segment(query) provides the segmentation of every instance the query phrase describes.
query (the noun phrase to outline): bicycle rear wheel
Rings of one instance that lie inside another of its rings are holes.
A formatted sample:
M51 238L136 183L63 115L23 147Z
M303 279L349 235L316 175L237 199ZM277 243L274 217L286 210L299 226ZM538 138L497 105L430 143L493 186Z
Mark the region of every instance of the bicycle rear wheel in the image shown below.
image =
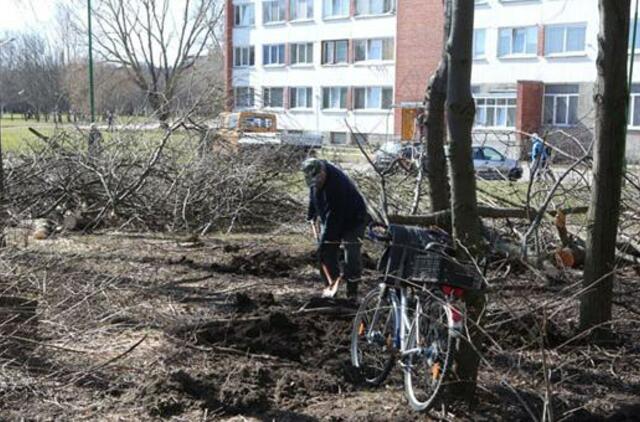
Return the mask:
M414 325L407 341L407 350L417 350L414 352L406 355L403 361L404 371L405 394L412 408L417 411L425 411L434 405L441 391L442 384L453 358L453 329L447 311L448 304L434 298L426 297L414 316Z
M396 318L396 306L395 293L384 286L378 286L369 292L364 298L358 310L354 319L351 336L351 363L358 371L364 383L373 386L378 386L384 381L393 367L394 359L393 355L395 334L397 329Z

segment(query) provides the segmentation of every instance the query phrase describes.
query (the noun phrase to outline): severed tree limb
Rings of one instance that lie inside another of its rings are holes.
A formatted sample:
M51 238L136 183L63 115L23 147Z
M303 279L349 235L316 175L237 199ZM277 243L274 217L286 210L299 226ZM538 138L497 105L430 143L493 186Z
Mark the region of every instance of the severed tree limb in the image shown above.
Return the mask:
M424 215L390 215L388 220L392 223L424 226L441 224L450 218L450 210L446 210ZM478 206L478 212L480 217L489 218L505 218L528 219L530 214L534 215L540 212L532 208L529 211L524 208L501 208L482 206ZM542 212L554 217L559 211L565 215L572 214L586 214L588 207L584 207L573 207L560 210L546 210Z

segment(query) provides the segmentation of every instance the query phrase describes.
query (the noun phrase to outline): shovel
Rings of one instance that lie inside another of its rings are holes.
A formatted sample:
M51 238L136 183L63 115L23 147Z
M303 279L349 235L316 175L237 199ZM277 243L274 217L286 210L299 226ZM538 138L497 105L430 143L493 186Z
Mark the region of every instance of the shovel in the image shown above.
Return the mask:
M342 277L340 276L335 279L335 281L331 279L331 277L327 267L322 263L322 268L329 284L327 288L323 289L322 294L322 298L333 298L336 294Z
M328 285L322 292L322 298L333 298L336 294L342 277L340 276L333 281L331 277L328 269L325 264L321 264L322 270L326 278ZM312 230L317 243L320 241L319 233L315 222L311 222Z

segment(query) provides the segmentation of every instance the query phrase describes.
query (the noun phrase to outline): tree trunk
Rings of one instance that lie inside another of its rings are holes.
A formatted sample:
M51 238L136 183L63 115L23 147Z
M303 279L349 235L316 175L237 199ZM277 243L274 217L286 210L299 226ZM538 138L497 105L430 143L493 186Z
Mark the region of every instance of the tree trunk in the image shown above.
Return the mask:
M457 243L463 245L476 257L482 250L482 243L477 203L476 184L472 155L472 143L471 132L474 120L475 104L471 94L472 45L474 14L474 2L466 0L452 0L452 26L447 48L448 60L447 115L448 128L451 138L450 150L452 213L453 233ZM455 371L459 382L453 385L451 391L454 395L468 402L473 402L480 357L474 348L481 349L481 334L478 328L479 320L484 303L484 295L467 292L465 298L467 309L467 317L470 339L461 341L456 357L456 366Z
M445 105L447 90L448 59L446 49L451 27L451 0L444 0L444 26L443 55L436 71L430 80L425 100L426 116L423 131L427 133L426 154L432 213L450 209L450 190L444 146L446 133L445 128ZM445 229L450 230L450 224L446 224Z
M597 341L605 341L610 338L610 328L606 323L611 319L612 307L612 289L614 277L617 228L619 217L625 147L628 103L627 76L628 40L630 17L630 0L599 0L600 18L600 32L598 38L599 49L596 63L598 76L594 99L596 111L596 134L593 169L593 184L588 221L588 235L583 286L590 289L581 297L580 312L580 329L593 329L593 339Z

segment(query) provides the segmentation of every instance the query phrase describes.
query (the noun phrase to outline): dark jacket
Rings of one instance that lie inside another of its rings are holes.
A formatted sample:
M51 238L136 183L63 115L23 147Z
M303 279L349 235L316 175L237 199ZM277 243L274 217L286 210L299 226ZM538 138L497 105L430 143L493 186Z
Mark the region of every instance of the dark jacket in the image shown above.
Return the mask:
M345 232L367 222L366 206L362 196L352 181L339 169L327 162L326 167L327 176L323 187L318 190L313 186L310 190L310 195L308 215L309 221L319 217L323 224L324 228L321 241L339 241Z

